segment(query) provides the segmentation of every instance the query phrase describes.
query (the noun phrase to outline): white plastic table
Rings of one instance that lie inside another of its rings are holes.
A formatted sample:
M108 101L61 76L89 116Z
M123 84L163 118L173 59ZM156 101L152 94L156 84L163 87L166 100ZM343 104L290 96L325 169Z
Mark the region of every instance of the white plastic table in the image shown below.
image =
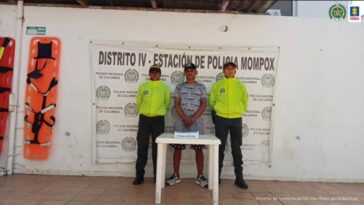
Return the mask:
M161 197L162 189L165 185L165 173L167 145L170 144L199 144L208 145L209 151L209 161L208 165L209 169L208 176L208 189L213 191L213 205L218 205L219 199L218 195L219 191L218 176L218 160L219 162L218 151L219 145L221 142L219 139L212 135L199 135L199 138L195 139L187 138L175 138L173 133L164 133L158 137L157 136L156 142L158 146L156 177L156 184L155 203L161 203Z

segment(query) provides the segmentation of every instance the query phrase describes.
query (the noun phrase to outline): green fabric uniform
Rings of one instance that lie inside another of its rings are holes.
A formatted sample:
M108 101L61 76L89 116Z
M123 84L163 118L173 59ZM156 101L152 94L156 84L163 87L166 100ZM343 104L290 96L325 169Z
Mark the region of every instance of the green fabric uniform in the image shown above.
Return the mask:
M246 89L244 85L240 81L235 78L224 78L216 82L215 82L211 90L210 94L210 98L209 102L211 109L215 111L217 115L226 118L237 118L241 117L247 111L248 105L248 94Z
M137 97L137 106L140 114L142 114L149 117L159 116L163 116L167 113L170 103L170 92L169 87L160 80L158 81L153 81L149 80L141 85L138 90Z

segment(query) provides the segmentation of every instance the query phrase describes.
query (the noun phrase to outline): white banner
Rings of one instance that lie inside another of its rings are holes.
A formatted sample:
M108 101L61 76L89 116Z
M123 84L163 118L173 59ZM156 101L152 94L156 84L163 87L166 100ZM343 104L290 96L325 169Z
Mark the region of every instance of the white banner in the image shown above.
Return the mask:
M94 91L95 156L95 161L99 163L134 162L136 158L136 138L138 123L138 113L136 105L136 95L139 85L147 80L149 67L154 64L161 65L162 75L161 79L169 86L172 93L177 84L184 81L183 66L186 62L194 62L198 68L197 80L205 85L208 93L214 82L222 77L222 66L224 62L231 61L237 64L237 77L247 88L249 95L249 108L243 119L243 155L245 164L268 162L270 157L270 142L273 96L276 74L278 66L279 47L235 47L213 46L197 46L149 43L113 42L103 42L99 41L90 43L92 72ZM173 132L175 113L173 106L173 100L171 100L171 108L166 117L166 132ZM206 134L214 134L214 126L212 122L209 108L204 113ZM226 153L226 163L232 163L230 144L228 139Z

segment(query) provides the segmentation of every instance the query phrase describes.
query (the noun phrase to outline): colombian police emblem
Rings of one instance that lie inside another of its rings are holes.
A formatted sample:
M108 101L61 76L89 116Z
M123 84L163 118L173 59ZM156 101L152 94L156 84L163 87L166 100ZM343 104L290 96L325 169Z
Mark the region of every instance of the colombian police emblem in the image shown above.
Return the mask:
M273 75L271 74L264 74L261 79L261 83L263 87L267 87L270 88L274 86L275 80Z
M129 103L125 106L124 111L125 116L137 116L138 111L137 106L137 104L135 103Z
M111 92L109 88L110 87L105 86L101 86L99 87L98 87L96 91L96 95L97 99L106 100L110 98Z
M337 3L330 7L329 12L330 19L338 21L344 20L346 15L346 11L345 7L341 4Z
M110 129L110 123L106 120L101 120L97 122L96 127L96 133L100 135L105 135L109 133Z
M123 139L121 143L122 150L125 152L131 152L135 150L136 148L136 144L137 144L135 139L131 137L127 137Z
M221 88L219 92L220 92L220 95L224 95L225 93L225 89L223 88Z
M182 72L178 71L174 71L171 75L171 80L172 84L176 85L181 83L184 82L184 74Z
M139 74L137 70L133 69L129 69L125 72L124 77L125 81L128 83L133 83L137 82L139 78Z

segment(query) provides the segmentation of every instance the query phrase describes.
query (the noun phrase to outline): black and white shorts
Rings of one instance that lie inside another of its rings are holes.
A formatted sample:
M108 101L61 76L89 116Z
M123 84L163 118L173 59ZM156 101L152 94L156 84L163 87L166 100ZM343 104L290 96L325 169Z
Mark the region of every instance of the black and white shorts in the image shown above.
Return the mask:
M207 146L203 145L194 144L190 146L191 148L192 149L197 150L201 150L207 148L205 147ZM172 144L169 146L171 146L178 149L182 149L182 150L186 149L186 144Z

